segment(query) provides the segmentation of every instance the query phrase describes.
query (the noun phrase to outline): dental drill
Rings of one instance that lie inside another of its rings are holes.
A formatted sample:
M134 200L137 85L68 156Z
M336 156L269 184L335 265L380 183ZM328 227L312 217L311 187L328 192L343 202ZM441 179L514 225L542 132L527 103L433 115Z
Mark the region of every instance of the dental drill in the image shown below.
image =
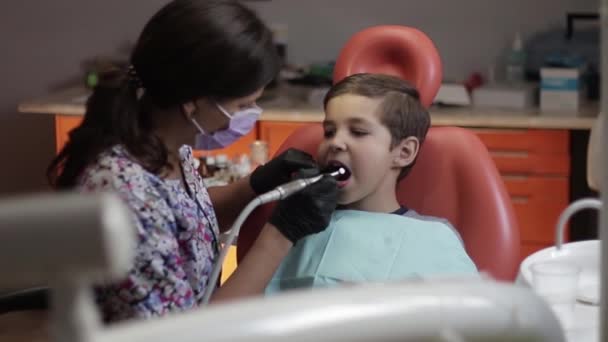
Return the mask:
M275 201L282 200L296 193L317 182L326 176L333 177L339 179L347 174L346 168L338 167L335 171L321 174L313 177L307 178L297 179L281 185L274 189L258 196L248 203L239 215L233 224L224 243L213 269L208 282L208 286L203 297L203 305L207 305L215 289L216 284L229 248L234 242L238 234L243 223L255 208L261 205Z

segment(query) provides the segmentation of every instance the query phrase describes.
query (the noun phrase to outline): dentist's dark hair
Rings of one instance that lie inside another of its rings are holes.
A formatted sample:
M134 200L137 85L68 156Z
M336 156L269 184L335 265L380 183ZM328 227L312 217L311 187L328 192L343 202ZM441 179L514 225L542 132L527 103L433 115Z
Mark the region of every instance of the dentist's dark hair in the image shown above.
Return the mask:
M158 174L169 168L167 148L161 140L153 134L154 123L149 114L152 108L167 109L198 98L206 97L218 100L236 98L249 95L268 84L276 75L281 64L272 40L272 33L252 10L233 0L173 0L158 11L145 26L135 46L130 59L130 73L124 68L114 68L100 73L99 82L86 104L86 112L82 123L69 133L69 141L47 168L47 176L51 185L59 189L67 189L76 186L81 173L105 150L114 145L120 144L149 171ZM137 93L143 89L143 96L139 97Z

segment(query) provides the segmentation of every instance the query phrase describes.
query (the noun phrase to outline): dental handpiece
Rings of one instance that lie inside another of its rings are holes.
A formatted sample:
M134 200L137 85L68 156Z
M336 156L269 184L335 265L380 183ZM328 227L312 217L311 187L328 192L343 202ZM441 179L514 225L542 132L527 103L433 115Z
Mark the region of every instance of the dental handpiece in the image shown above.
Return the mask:
M297 192L302 190L308 186L317 182L326 176L337 178L347 173L345 168L341 167L334 171L318 175L314 177L299 179L284 184L264 194L258 196L246 206L236 219L231 228L227 233L227 238L223 241L224 246L221 250L211 274L209 278L209 284L216 284L224 261L228 251L228 246L231 246L234 242L244 221L255 208L260 205L271 202L284 199ZM203 298L203 305L208 303L214 291L215 286L209 286L205 292Z
M313 184L317 182L326 176L330 176L336 178L346 174L346 170L342 166L336 170L332 172L328 173L324 173L313 177L307 178L298 179L287 183L282 185L267 193L260 196L260 200L264 203L285 199L295 193L302 190L308 186Z

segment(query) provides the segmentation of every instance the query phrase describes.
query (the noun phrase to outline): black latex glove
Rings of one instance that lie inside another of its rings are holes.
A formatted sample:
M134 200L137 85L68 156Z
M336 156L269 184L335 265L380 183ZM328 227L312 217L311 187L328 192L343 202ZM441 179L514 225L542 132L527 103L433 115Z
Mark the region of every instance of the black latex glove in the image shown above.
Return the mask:
M329 224L331 216L336 208L338 194L337 183L334 177L326 176L320 180L301 191L292 195L279 203L275 209L269 221L272 224L288 239L294 244L300 239L308 235L318 233L326 229ZM299 171L298 177L311 177L319 174L317 169Z
M302 169L306 169L317 168L317 165L311 155L302 151L295 149L289 149L253 171L250 177L250 185L257 195L270 191L276 187L292 180L292 175Z

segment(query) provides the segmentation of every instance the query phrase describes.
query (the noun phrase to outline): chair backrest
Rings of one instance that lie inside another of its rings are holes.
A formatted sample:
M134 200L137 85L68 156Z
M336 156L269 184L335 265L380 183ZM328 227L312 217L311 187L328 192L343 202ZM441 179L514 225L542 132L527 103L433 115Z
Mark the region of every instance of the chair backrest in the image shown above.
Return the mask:
M387 74L399 77L408 81L419 91L422 104L428 108L432 103L441 85L442 77L442 65L438 51L432 41L423 32L411 27L391 25L383 25L365 29L353 35L341 50L334 69L333 80L337 82L350 75L358 73L372 73Z
M510 200L500 176L486 148L476 135L468 129L450 127L434 127L430 129L417 161L411 172L397 187L398 198L402 204L422 214L445 218L458 230L465 243L466 250L481 271L485 271L497 279L510 281L514 279L519 265L519 231ZM312 124L297 129L282 145L277 154L291 147L300 149L314 155L323 136L321 124ZM272 211L273 205L268 205L255 211L246 222L240 233L237 251L239 260L245 255Z

